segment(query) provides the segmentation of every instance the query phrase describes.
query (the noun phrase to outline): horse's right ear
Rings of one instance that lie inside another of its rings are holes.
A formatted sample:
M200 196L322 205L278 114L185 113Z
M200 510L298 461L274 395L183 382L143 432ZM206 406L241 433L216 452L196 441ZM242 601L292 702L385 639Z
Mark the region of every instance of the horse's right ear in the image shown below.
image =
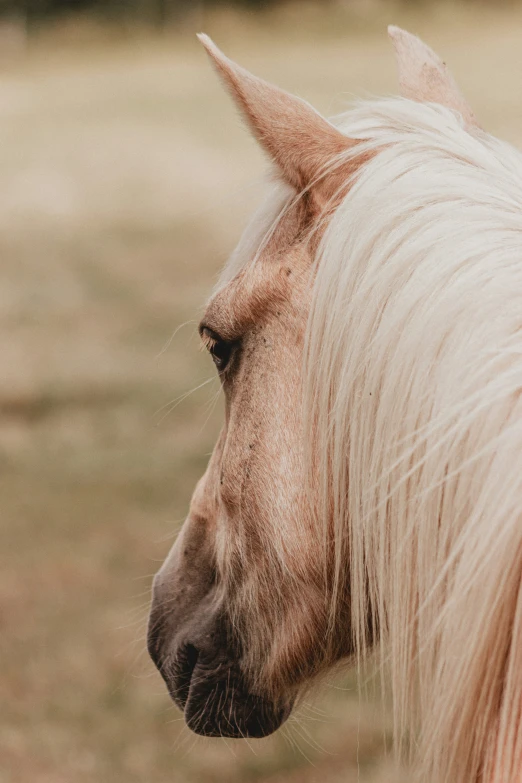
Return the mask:
M398 27L388 26L388 33L395 49L399 73L399 82L402 96L418 102L435 102L459 112L468 128L479 127L473 111L462 95L445 63L439 58L435 52L416 36Z
M320 208L330 201L340 186L335 177L324 176L330 164L356 143L345 136L319 114L306 102L256 77L226 57L205 34L197 36L205 48L227 89L235 101L258 141L278 166L286 182L301 192L307 189ZM344 167L344 180L347 173Z

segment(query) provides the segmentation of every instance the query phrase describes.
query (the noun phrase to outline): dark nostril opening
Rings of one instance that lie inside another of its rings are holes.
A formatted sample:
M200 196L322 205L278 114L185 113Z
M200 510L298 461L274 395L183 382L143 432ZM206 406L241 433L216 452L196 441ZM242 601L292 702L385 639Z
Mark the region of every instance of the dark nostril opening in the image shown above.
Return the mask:
M199 655L197 648L190 644L185 644L181 649L176 657L174 678L175 686L175 699L180 706L184 709L188 697L192 677Z
M147 635L147 646L149 654L157 668L161 671L162 661L161 651L162 645L162 629L163 631L162 623L157 619L152 616L150 617Z

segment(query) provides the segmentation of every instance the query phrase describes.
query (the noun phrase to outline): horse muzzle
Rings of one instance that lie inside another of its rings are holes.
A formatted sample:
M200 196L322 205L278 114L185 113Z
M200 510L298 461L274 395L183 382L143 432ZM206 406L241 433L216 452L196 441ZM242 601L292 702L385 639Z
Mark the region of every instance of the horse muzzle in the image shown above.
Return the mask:
M187 726L197 734L210 737L255 738L265 737L278 729L291 713L293 698L277 700L256 692L250 687L241 666L241 644L233 637L225 613L217 608L215 590L212 586L201 596L201 584L176 589L177 574L169 578L169 569L164 566L155 579L147 639L148 651L165 682L173 700L183 712Z

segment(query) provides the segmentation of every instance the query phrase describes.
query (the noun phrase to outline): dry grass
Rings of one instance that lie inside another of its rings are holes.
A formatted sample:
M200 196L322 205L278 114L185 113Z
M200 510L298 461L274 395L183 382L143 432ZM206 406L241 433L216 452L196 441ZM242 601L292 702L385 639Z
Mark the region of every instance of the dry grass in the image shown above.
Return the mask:
M2 499L0 598L1 645L0 650L0 783L133 783L346 782L392 783L391 764L382 758L386 721L377 709L360 702L352 677L342 678L348 690L327 689L285 732L252 744L196 740L188 734L145 655L143 633L151 574L165 555L219 426L220 408L215 381L175 405L170 403L213 375L207 359L198 350L193 322L256 197L263 159L242 129L191 34L174 40L121 41L91 49L40 45L24 59L5 67L0 79L0 241L2 264L0 294L0 495ZM383 32L324 23L321 38L289 12L258 27L222 17L208 22L218 41L248 67L309 99L326 112L339 111L352 94L393 92L395 85L392 56ZM455 14L447 9L434 22L417 17L413 27L427 36L451 64L487 128L516 142L520 135L521 15Z

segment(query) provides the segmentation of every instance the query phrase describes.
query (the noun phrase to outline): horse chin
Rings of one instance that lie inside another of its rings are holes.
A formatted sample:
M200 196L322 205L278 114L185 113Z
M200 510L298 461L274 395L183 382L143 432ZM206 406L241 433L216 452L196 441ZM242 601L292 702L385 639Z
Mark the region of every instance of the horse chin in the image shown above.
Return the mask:
M203 680L192 689L185 707L184 713L187 726L197 734L208 737L245 738L263 738L273 733L285 722L291 711L291 705L280 706L260 696L250 693L241 682L231 683L227 681L220 681L210 686ZM213 705L208 709L207 704Z
M290 698L281 702L253 693L247 684L236 662L221 657L208 659L192 645L185 645L176 655L171 665L162 667L162 673L172 698L178 707L183 710L187 726L198 735L209 737L242 738L263 738L276 731L290 715L294 699Z

